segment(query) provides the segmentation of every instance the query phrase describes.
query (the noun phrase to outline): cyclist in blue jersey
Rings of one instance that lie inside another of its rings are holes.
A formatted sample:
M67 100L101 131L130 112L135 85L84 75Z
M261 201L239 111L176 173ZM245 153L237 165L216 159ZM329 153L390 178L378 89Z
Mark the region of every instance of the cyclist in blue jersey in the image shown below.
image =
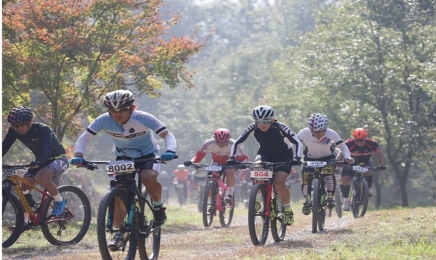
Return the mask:
M94 120L76 142L74 157L70 161L72 165L81 165L86 147L89 140L103 130L113 139L116 160L155 158L160 156L164 160L171 160L175 158L176 144L176 140L174 136L157 118L150 114L139 110L135 110L134 99L132 92L125 90L118 90L107 93L103 101L108 110L108 112L101 115ZM162 186L157 180L160 164L154 164L140 163L136 165L140 170L139 177L153 201L154 217L157 224L161 225L165 222L167 218L161 197L162 195ZM108 242L108 247L115 249L121 245L121 234L116 233L112 241ZM160 147L157 141L154 137L153 132L165 140L166 151L160 154ZM121 220L114 219L115 228Z

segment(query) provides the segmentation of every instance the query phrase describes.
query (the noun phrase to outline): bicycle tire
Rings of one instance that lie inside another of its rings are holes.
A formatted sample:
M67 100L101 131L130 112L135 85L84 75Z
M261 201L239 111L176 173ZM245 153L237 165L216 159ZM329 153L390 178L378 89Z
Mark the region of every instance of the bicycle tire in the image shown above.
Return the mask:
M342 196L340 190L338 190L339 188L338 186L335 193L335 199L337 206L336 204L335 210L338 216L338 218L342 218Z
M121 250L113 251L108 248L107 244L112 238L114 233L112 225L112 218L107 222L109 218L108 213L113 214L114 202L115 199L122 202L125 210L130 209L128 196L126 190L120 187L114 187L106 191L99 205L97 220L97 236L100 253L103 260L120 259L134 259L136 254L137 242L137 227L136 218L134 218L130 232L126 231L123 235L125 242ZM120 231L125 230L125 226L127 215L127 213L120 225Z
M360 188L357 194L359 195L357 196L356 196L359 202L357 207L356 208L356 212L355 212L353 208L353 215L356 217L354 218L362 217L365 215L367 210L369 198L368 196L369 190L367 181L364 179L358 182L360 182L359 186ZM361 210L359 213L359 209L361 205ZM356 213L357 214L355 216L354 213Z
M225 199L224 195L222 198L222 208L223 208L219 213L220 222L222 227L229 227L232 221L233 216L236 198L234 193L233 198L234 202L232 206L233 207L230 207L226 206Z
M75 244L81 241L86 234L89 228L91 220L91 208L90 203L85 193L77 187L66 185L58 187L59 194L65 199L67 200L66 210L61 214L60 218L53 218L46 222L44 221L41 224L41 230L47 241L53 245L64 245ZM48 211L52 208L52 200L49 196L43 205L42 216L41 220L46 220L50 215Z
M319 179L315 178L312 181L312 194L313 192L312 199L312 233L317 233L318 229L319 212L319 204L320 200L319 193L320 189L319 188Z
M216 186L215 182L211 181L209 181L206 185L203 198L202 212L203 216L203 221L204 227L208 227L212 224L214 216L216 212L215 204L216 192ZM211 197L209 201L209 193L211 193Z
M275 215L271 220L271 233L273 238L275 242L278 242L283 241L286 234L286 229L287 225L284 224L284 208L283 203L278 195L276 191L274 191L274 198L271 207L275 209Z
M145 199L139 199L140 208L137 213L138 221L137 221L140 232L137 232L137 237L138 251L141 259L154 260L158 259L160 248L161 228L160 226L150 233L147 232L147 231L154 221L152 206L152 199L148 193L145 192L141 194Z
M14 244L18 239L21 235L24 223L24 213L21 205L19 200L14 195L10 193L6 196L6 192L3 188L2 192L3 196L2 217L2 247L7 248ZM11 226L20 227L18 228L14 228L13 232L9 232L8 229Z
M253 245L265 244L268 236L268 232L270 220L270 218L265 215L265 207L266 203L271 203L266 201L267 192L267 188L265 184L258 183L254 185L251 191L249 202L248 213L248 221L250 237Z

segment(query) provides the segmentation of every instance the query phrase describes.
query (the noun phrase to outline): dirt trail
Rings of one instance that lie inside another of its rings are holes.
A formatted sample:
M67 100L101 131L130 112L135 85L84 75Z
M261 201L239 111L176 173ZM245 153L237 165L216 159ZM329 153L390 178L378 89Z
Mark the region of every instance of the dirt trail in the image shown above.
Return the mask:
M218 215L214 220L212 227L204 228L200 222L193 227L181 227L171 230L164 228L161 243L161 248L159 259L218 259L240 259L257 253L264 254L262 248L276 247L283 251L320 249L342 232L347 232L349 225L355 220L348 213L340 219L335 216L326 219L326 223L327 231L315 234L311 233L311 215L305 216L298 212L295 212L295 221L293 225L287 228L285 240L279 243L275 243L272 238L270 233L265 246L254 247L249 236L247 218L245 214L235 214L234 218L230 227L224 228L220 227ZM49 247L42 251L29 250L29 252L22 251L13 253L3 252L3 259L63 259L67 260L72 259L76 260L87 259L101 259L96 242L92 243L80 243L76 245L60 247ZM299 211L297 208L293 211Z

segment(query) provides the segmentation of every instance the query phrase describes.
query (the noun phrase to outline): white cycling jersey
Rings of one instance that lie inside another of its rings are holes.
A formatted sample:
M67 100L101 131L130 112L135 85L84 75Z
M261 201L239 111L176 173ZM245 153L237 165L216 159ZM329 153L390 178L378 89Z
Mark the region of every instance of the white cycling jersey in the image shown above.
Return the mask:
M90 124L85 132L81 135L77 141L74 154L79 153L84 154L87 142L94 136L101 131L105 131L112 139L114 143L114 147L113 148L116 156L126 156L132 158L136 158L157 152L159 152L160 147L152 132L152 131L158 134L168 131L167 129L157 118L150 114L143 111L133 110L130 118L126 123L122 125L118 123L107 113L101 115L95 119L95 121ZM167 150L172 151L176 151L176 143L174 139L174 142L166 142Z
M313 136L309 128L303 128L296 136L306 145L306 149L304 151L305 156L311 158L321 158L329 156L333 154L333 152L331 149L331 144L334 143L336 144L336 147L340 149L344 156L344 158L351 158L350 152L348 148L340 137L337 132L329 128L327 128L324 136L319 139Z

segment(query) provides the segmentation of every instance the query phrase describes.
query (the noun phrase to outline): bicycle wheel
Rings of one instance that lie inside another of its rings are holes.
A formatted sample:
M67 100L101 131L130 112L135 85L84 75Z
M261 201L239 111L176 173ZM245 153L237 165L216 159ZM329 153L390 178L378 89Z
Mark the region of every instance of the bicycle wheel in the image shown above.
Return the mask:
M251 239L253 245L265 244L268 236L269 222L269 217L265 216L265 207L266 203L271 203L266 201L267 193L267 188L265 184L258 183L252 188L249 201L248 214L248 219L249 231Z
M318 229L318 221L321 216L320 215L319 206L320 208L320 199L319 190L320 192L319 183L319 179L315 178L312 181L312 228L312 233L317 233Z
M337 187L335 194L335 199L337 206L335 208L336 212L338 216L338 218L341 218L342 216L342 197L341 193L339 189L339 187ZM329 212L331 212L331 209L329 209Z
M369 197L368 196L368 185L366 180L362 179L355 182L354 186L355 186L356 195L354 196L353 197L352 204L353 216L356 218L363 217L365 214L367 210Z
M325 212L326 204L326 194L324 191L323 193L320 197L319 203L320 207L318 207L318 230L321 231L325 231L325 224L326 210Z
M2 191L3 196L2 209L2 247L7 248L11 246L21 235L24 223L24 215L22 207L18 199L10 193L8 195L4 189ZM10 231L9 227L17 227Z
M220 221L222 227L229 227L232 221L234 210L236 198L236 196L234 193L233 198L234 202L232 206L231 204L231 207L226 205L225 201L225 197L222 197L222 206L223 210L219 211L219 215Z
M144 259L153 260L157 259L159 255L160 245L161 230L161 226L153 227L154 218L152 208L152 198L146 193L141 194L146 200L140 199L140 208L138 213L137 211L138 217L137 221L139 228L139 232L137 232L138 236L137 235L138 243L138 248L140 259Z
M47 221L42 222L41 227L44 236L48 242L54 245L60 245L75 244L82 240L86 234L90 225L91 219L91 208L90 203L85 193L75 186L60 186L58 189L60 196L67 200L67 204L63 213L58 217L51 218ZM49 196L43 205L42 218L43 220L47 219L51 214L51 210L53 207L53 201Z
M284 238L286 233L286 226L284 223L284 208L283 203L279 197L278 196L277 192L274 192L274 197L273 202L271 206L274 209L275 215L271 220L271 231L274 241L277 242L283 241Z
M97 220L97 234L99 249L103 260L118 259L133 259L135 258L137 243L136 235L137 227L136 218L133 218L131 227L129 228L127 224L128 223L127 214L124 213L130 208L126 189L119 187L115 187L106 191L99 205ZM115 234L115 232L120 232L122 236L121 238L122 244L120 248L109 248L107 244L110 242Z
M211 225L215 214L216 212L215 203L216 193L216 186L215 182L208 182L205 188L203 199L203 206L202 210L203 214L203 221L204 227L207 227ZM211 198L209 198L209 194L213 194Z

